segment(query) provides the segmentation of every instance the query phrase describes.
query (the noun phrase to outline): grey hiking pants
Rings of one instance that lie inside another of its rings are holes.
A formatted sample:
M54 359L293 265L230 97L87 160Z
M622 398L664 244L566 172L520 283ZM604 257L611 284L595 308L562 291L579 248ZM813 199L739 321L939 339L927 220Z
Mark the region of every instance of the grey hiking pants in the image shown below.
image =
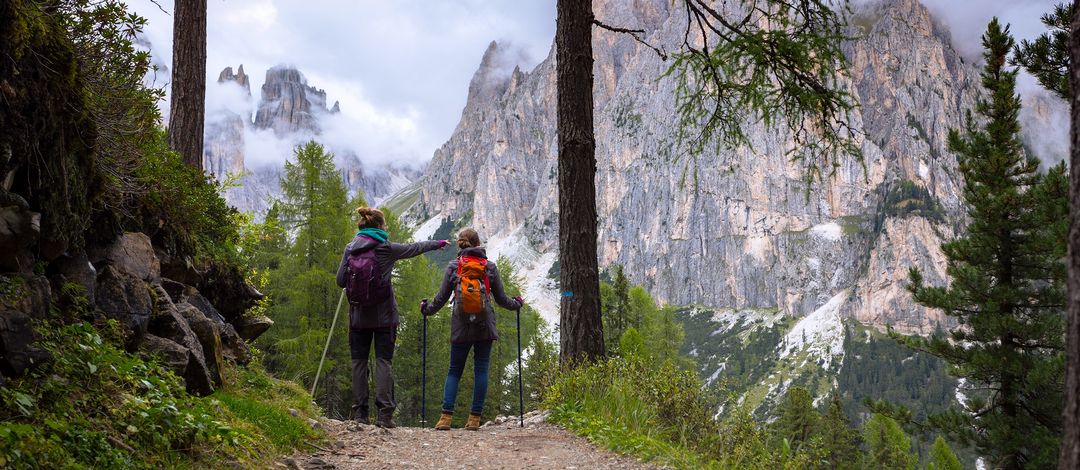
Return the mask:
M396 326L387 328L352 330L349 334L349 340L352 363L352 389L354 418L369 417L369 359L372 343L374 343L376 365L375 370L375 404L379 417L392 417L396 406L394 398L394 381L391 366L396 338Z

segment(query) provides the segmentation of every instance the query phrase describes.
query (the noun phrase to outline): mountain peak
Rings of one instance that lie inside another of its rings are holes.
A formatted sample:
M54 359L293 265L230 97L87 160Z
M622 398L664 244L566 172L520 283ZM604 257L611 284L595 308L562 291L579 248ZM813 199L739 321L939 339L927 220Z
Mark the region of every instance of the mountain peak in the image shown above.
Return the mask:
M234 74L231 66L227 67L219 74L218 83L224 83L230 81L236 83L245 89L250 97L250 81L249 76L245 74L242 63L235 74Z

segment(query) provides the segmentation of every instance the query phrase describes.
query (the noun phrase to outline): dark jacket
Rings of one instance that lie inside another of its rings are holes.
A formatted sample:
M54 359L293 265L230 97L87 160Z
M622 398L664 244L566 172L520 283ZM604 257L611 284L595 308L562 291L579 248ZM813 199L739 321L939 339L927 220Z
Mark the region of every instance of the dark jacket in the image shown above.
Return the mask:
M486 316L486 322L475 324L470 324L459 314L451 314L451 343L461 343L479 341L498 340L498 333L496 327L496 316L494 310ZM447 303L460 280L457 273L459 259L454 259L448 264L440 290L422 313L426 315L433 315ZM522 306L517 300L507 297L495 262L489 262L486 266L486 271L489 281L491 296L496 303L506 309L515 310ZM469 256L487 259L484 247L473 247L462 250L457 257Z
M364 236L358 236L346 247L338 269L336 278L338 286L344 288L347 281L347 259L350 253L372 249L376 250L375 254L376 262L385 281L389 283L391 278L395 262L400 259L410 258L421 254L439 248L439 241L425 241L409 244L399 244L391 242L381 243L371 238ZM349 326L351 330L356 330L395 327L401 323L395 297L391 290L391 296L384 302L373 307L361 307L350 304Z

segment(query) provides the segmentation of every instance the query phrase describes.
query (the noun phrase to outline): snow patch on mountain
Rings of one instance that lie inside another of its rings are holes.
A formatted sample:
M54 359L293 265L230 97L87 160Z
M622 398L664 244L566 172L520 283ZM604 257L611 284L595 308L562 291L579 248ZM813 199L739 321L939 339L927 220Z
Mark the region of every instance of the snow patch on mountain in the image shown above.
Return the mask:
M829 222L821 224L813 226L810 230L811 234L816 237L835 242L840 240L842 235L842 229L840 225L835 222Z
M800 320L785 336L779 354L780 358L786 358L797 352L807 351L807 359L816 358L823 369L829 369L834 358L842 358L843 354L844 328L840 313L841 308L850 295L850 290L845 289L834 296L813 312Z

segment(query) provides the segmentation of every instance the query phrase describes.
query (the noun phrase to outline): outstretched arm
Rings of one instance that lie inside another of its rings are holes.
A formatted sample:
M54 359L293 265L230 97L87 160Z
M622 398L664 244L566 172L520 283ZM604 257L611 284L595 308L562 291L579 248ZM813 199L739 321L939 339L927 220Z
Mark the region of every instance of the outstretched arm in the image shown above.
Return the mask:
M453 261L447 268L444 278L439 291L431 302L426 304L426 308L421 313L426 316L433 315L447 303L453 291L453 282L455 267Z
M511 298L506 295L503 284L499 275L497 267L494 263L488 263L487 268L491 293L496 303L505 308L511 310L515 310L523 306L519 301Z
M403 259L414 257L423 253L444 247L448 243L444 240L428 240L407 244L389 243L391 255L394 260Z

